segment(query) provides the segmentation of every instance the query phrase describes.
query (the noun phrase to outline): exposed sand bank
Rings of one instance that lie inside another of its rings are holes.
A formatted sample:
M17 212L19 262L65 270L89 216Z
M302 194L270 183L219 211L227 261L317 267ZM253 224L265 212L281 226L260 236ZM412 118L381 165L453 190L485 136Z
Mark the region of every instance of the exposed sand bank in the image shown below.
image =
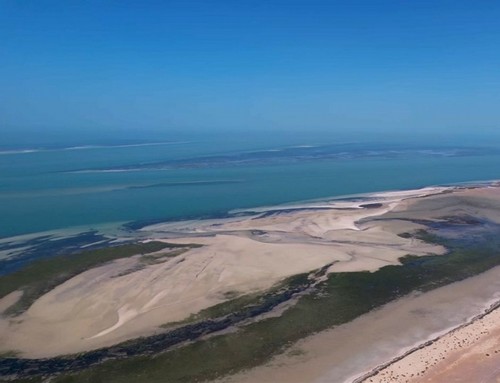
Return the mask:
M0 299L0 314L1 314L7 309L14 304L20 299L22 295L22 291L13 291L13 292L7 295Z
M421 226L401 219L408 211L414 216L430 214L429 208L412 211L412 202L431 195L430 199L449 198L452 188L428 188L416 191L379 193L370 198L369 203L375 205L369 208L362 208L366 201L356 202L316 203L308 207L278 211L263 211L250 216L225 219L182 222L154 225L142 231L151 238L162 239L177 243L198 243L204 245L162 263L148 266L132 272L138 261L137 257L123 259L87 271L67 281L38 299L25 313L17 318L0 318L0 351L18 350L26 357L43 357L89 350L160 331L159 326L184 319L190 315L227 299L227 293L246 293L265 290L286 277L320 268L334 262L329 271L373 271L387 265L399 264L399 258L408 254L421 255L444 253L444 249L412 238L402 238L397 234L417 229ZM476 190L454 190L452 196L475 195ZM435 209L442 215L449 210L445 209Z
M406 382L410 383L433 382L496 382L500 374L498 367L500 352L500 309L471 325L446 336L449 331L468 322L500 298L500 268L498 267L481 275L416 296L406 297L360 317L351 322L317 334L299 342L282 355L277 356L267 364L225 379L224 383L277 382L355 382L367 372L385 364L429 340L441 335L444 346L429 346L391 366L386 374L380 374L361 381L366 382ZM408 223L405 218L434 220L451 215L468 215L486 218L494 222L499 222L498 208L500 203L499 189L495 188L481 188L434 196L429 198L404 200L382 217L391 219L381 225L386 228L397 226L401 231ZM369 221L357 224L367 228L376 222ZM428 372L422 377L421 371L427 368ZM418 358L420 364L415 363L414 358ZM419 379L415 378L420 371Z

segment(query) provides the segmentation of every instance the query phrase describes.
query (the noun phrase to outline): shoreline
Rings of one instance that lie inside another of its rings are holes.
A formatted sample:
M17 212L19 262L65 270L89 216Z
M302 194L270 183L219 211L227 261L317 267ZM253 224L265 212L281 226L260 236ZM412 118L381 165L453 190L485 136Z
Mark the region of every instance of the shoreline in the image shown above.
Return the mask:
M405 351L400 355L389 361L381 365L376 367L367 373L357 377L352 380L352 383L364 383L368 381L368 379L373 378L399 362L403 361L408 357L433 345L437 342L445 338L450 336L459 331L465 329L494 312L500 309L500 300L495 300L495 302L488 305L484 311L476 315L469 320L455 327L450 328L430 339ZM370 380L370 382L374 382L374 380ZM420 372L424 374L424 371Z
M186 331L190 340L228 328L225 316L209 318L210 322L190 322L200 313L213 312L214 307L230 309L225 315L246 319L245 311L262 313L248 303L258 294L264 294L275 303L265 304L271 309L285 302L270 293L272 287L284 280L324 269L326 274L313 290L311 297L299 294L275 313L263 312L263 318L244 324L235 332L231 331L195 344L217 342L220 337L228 336L250 342L245 336L253 328L265 329L268 323L286 323L300 327L293 331L279 328L287 336L272 341L278 346L283 339L293 342L307 343L305 336L338 325L348 329L369 317L379 318L387 303L393 307L402 307L407 302L424 302L436 287L455 281L456 286L468 286L468 278L477 274L480 281L482 273L498 264L495 251L484 259L478 251L488 251L491 236L498 232L500 218L496 213L500 207L499 184L493 182L481 187L443 187L373 194L369 200L318 203L294 208L263 210L253 214L222 219L174 222L147 227L138 238L158 241L172 249L183 248L181 253L170 250L172 255L136 254L81 272L44 293L14 319L0 318L0 337L4 352L16 350L25 358L18 361L47 359L56 363L66 363L60 355L81 354L89 356L111 350L121 353L119 345L146 336L139 350L146 350L150 345L170 344L170 336ZM414 327L403 350L425 338L435 324L429 322L429 328ZM307 312L323 312L323 306L341 314L325 321L314 315L309 319ZM483 243L467 242L469 232L481 236ZM421 229L430 230L442 241L419 235ZM262 350L263 363L270 356L275 356L278 349L271 348L273 352ZM471 248L469 259L454 250ZM181 324L178 329L166 330L168 323ZM398 342L384 345L386 350L399 346ZM345 362L337 364L347 370L353 367ZM424 315L427 309L419 308L415 315ZM302 330L304 336L298 338L293 332ZM463 303L462 315L471 307ZM422 288L422 297L411 295ZM394 364L394 358L386 357L390 366ZM348 300L352 293L358 302ZM378 341L391 342L391 336ZM377 369L387 364L374 363ZM359 371L366 371L371 361ZM356 347L344 341L345 347ZM449 299L451 306L459 304ZM442 307L434 303L429 308ZM348 314L342 315L344 306Z
M369 203L373 197L382 197L397 194L411 193L422 190L438 188L453 190L493 186L500 184L500 178L491 180L469 181L447 184L437 184L414 189L394 189L334 196L281 203L274 205L267 205L245 208L238 208L207 215L193 215L175 218L164 218L111 222L106 222L33 232L29 232L6 236L0 236L0 244L8 242L20 242L43 236L51 236L55 238L63 238L76 235L90 231L95 231L103 235L125 236L140 232L144 228L164 223L173 223L233 218L239 214L246 213L250 215L261 212L308 209L314 208L318 204L326 208L333 208L335 203L349 205L353 202L365 201Z
M57 254L65 253L70 254L97 245L95 248L105 247L110 244L118 244L138 240L149 240L157 227L187 225L201 225L208 222L217 223L243 220L264 214L275 214L298 213L302 211L327 210L337 209L342 210L370 209L373 204L396 202L400 202L407 198L413 198L420 193L424 196L472 187L495 185L499 180L466 183L467 186L454 185L444 186L430 186L418 189L396 190L355 194L294 202L272 206L267 206L245 209L236 209L207 216L195 217L186 217L182 219L159 219L142 221L110 222L86 226L78 226L62 229L57 229L40 232L28 233L7 237L0 237L0 263L7 272L0 275L12 272L30 262L50 255L45 248L46 243ZM85 241L87 235L92 235L96 238ZM62 242L67 242L72 245L58 246ZM173 237L179 237L177 232ZM79 242L80 237L84 242ZM23 256L27 253L28 257Z
M279 382L300 383L304 382L325 383L337 382L352 383L401 383L406 381L401 378L392 380L386 376L375 375L376 371L380 370L400 359L404 360L403 352L413 352L431 343L437 337L444 337L454 329L461 328L475 319L485 316L485 311L493 305L498 309L490 311L498 313L500 280L500 265L481 274L419 294L414 293L390 302L349 322L302 339L285 352L276 356L265 364L216 381L216 383L251 383L257 381L265 383ZM448 380L436 380L440 383Z
M422 190L383 193L376 208L360 208L366 201L349 203L355 210L338 210L331 204L327 210L302 209L275 215L266 213L220 220L186 221L149 227L140 240L154 240L177 244L195 243L202 246L188 251L179 258L173 258L135 270L134 259L121 260L86 271L61 284L38 299L13 324L0 319L4 334L1 338L5 348L21 350L29 357L41 357L80 352L112 345L135 337L153 335L164 323L181 321L211 306L227 301L228 293L242 295L267 290L285 278L317 269L331 263L328 272L375 271L386 265L400 265L399 259L410 253L418 255L439 254L444 252L444 248L398 235L402 225L362 224L358 227L356 222L389 213L405 200L426 195L438 195L449 189L427 188ZM63 342L50 341L62 333L66 334ZM404 227L411 229L419 226L408 222ZM43 351L37 345L44 344ZM135 292L139 287L140 295Z

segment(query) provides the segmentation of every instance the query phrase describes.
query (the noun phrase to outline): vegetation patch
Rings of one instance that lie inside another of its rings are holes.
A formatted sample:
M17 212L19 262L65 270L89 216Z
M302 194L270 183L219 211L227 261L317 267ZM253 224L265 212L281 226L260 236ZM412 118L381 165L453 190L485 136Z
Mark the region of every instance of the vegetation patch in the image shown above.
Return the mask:
M0 358L14 358L18 356L19 356L20 353L19 352L14 350L12 350L8 351L0 352Z
M455 246L453 240L441 239L430 233L420 231L414 235L420 239L432 239L437 243L445 246L450 250L446 255L418 257L410 256L402 258L402 266L387 266L375 272L332 273L325 282L319 285L315 293L302 296L295 305L288 309L279 317L268 318L242 327L239 331L214 337L150 357L144 356L106 362L76 374L57 377L54 382L60 383L84 383L97 382L124 383L133 380L153 383L178 382L200 382L230 374L262 364L300 339L317 332L349 321L377 307L417 290L426 291L478 274L500 264L500 239L495 236L485 236L479 245L476 241L474 246Z
M150 383L200 382L235 373L264 363L274 356L285 351L298 340L323 330L345 323L386 303L415 291L427 291L480 273L500 264L500 236L487 230L481 238L470 243L439 236L432 232L421 231L411 234L417 238L445 246L449 251L444 255L418 257L410 256L402 257L400 266L386 266L375 272L346 272L329 274L326 280L316 285L310 294L300 295L295 305L291 306L278 317L267 317L240 327L238 331L216 335L204 339L192 338L193 341L165 352L106 361L83 370L51 377L49 381L57 383L124 383L132 381L142 381ZM229 318L251 312L263 301L270 302L278 296L277 291L259 296L242 296L200 312L197 319L220 317ZM287 280L288 287L310 282L309 275L300 275ZM134 350L141 349L140 339L130 343ZM197 329L197 323L185 326ZM206 319L205 323L215 323L213 319ZM144 348L149 340L144 338Z

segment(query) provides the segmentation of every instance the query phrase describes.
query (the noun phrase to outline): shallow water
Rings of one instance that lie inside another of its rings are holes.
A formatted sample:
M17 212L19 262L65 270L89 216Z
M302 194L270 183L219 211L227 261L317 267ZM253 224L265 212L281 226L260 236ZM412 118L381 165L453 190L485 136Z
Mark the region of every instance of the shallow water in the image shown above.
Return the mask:
M233 209L285 203L295 201L395 189L409 189L431 185L500 178L500 149L489 145L437 144L433 142L407 143L380 143L339 141L332 138L325 140L317 137L303 138L276 139L260 136L249 139L216 137L197 140L159 140L145 146L143 141L107 143L103 145L86 146L85 142L69 147L10 147L1 151L0 159L0 238L29 233L80 226L88 230L103 223L151 220L165 220L215 215Z

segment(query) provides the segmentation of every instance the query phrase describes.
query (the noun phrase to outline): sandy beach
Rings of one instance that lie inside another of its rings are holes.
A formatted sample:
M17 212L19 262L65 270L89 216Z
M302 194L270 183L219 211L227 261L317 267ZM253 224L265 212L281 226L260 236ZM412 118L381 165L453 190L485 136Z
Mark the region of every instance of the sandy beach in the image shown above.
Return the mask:
M223 383L280 382L316 382L375 383L404 382L408 383L469 382L497 382L500 377L498 366L500 354L500 309L496 308L500 301L500 268L496 267L486 273L421 294L414 294L390 303L351 322L317 334L302 340L267 364L222 380ZM491 221L498 221L500 217L487 207L489 203L496 200L498 193L495 189L482 188L454 194L460 198L470 195L483 201L471 207L459 206L455 203L442 203L447 196L435 196L417 204L413 199L403 201L384 217L400 218L407 216L423 219L444 216L451 213L472 214L480 213ZM492 304L496 309L490 312Z
M316 204L308 209L303 207L269 214L262 212L249 217L170 223L144 228L149 238L174 243L198 243L204 247L190 250L178 257L127 274L136 264L137 258L122 259L87 271L65 282L43 296L18 318L0 318L0 350L16 350L28 357L44 357L93 349L136 337L156 333L161 325L182 320L203 309L224 301L227 293L240 294L266 290L286 277L320 268L328 264L333 264L329 271L375 270L389 264L399 264L398 258L410 253L418 255L437 254L444 252L443 248L412 239L400 238L398 232L419 226L410 224L395 228L385 224L357 222L386 214L395 209L404 199L442 193L445 188L429 188L410 192L380 194L369 201L378 203L375 208L362 208L363 202L346 202L322 204L322 209Z
M276 357L267 364L222 380L225 383L282 382L299 383L308 382L323 383L336 382L355 383L446 382L469 382L482 380L449 380L439 378L439 364L431 371L431 366L442 360L443 354L450 356L440 364L454 372L451 362L459 359L460 355L469 354L466 350L469 345L481 349L484 341L489 350L473 355L483 361L486 353L490 354L489 361L499 356L491 348L498 348L498 337L491 336L498 333L500 309L471 325L449 334L450 330L470 321L494 302L500 299L500 266L481 275L422 294L415 294L390 303L351 322L306 338L296 344L285 353ZM409 351L443 334L443 339L391 365L379 374L362 379L361 377ZM423 379L434 375L436 380ZM422 379L417 381L417 373Z
M378 193L365 200L333 202L329 201L276 209L263 209L250 215L225 219L175 222L150 226L141 231L141 237L181 244L194 243L204 245L162 262L137 268L139 257L124 258L84 272L68 280L42 296L21 316L0 318L0 351L16 351L25 357L39 358L85 351L115 344L122 341L163 331L161 325L183 320L198 312L235 296L269 289L284 278L318 269L331 264L327 272L375 271L384 266L400 264L399 259L409 254L419 256L445 253L444 247L398 235L424 227L403 217L431 219L453 213L457 202L447 204L451 199L474 198L498 200L498 188L481 189L436 187L412 191ZM412 346L431 335L458 325L481 310L481 304L490 298L485 291L474 305L470 300L459 303L458 297L446 297L441 310L438 302L426 299L430 294L403 299L345 325L353 330L335 330L331 341L321 338L330 349L332 344L343 344L340 376L352 376L393 358L402 348ZM313 363L323 363L324 367L313 370L331 373L331 362L324 348L314 342L314 354L296 352ZM367 352L366 359L360 359L359 347L365 347L370 334L365 334L358 344L350 341L352 332L360 334L360 327L374 329L374 339L367 343L385 352ZM0 307L6 307L19 298L19 293L0 299ZM275 364L258 379L266 382L266 376L280 376ZM423 319L427 310L437 310L439 315L428 323ZM403 340L389 336L399 327ZM483 215L487 208L465 207ZM402 323L415 323L415 326L402 326ZM401 316L396 315L401 304Z
M360 383L364 382L377 383L401 382L410 383L469 382L494 383L500 381L500 299L483 313L443 335L433 339L429 342L419 346L415 350L411 350L373 375L356 381Z

